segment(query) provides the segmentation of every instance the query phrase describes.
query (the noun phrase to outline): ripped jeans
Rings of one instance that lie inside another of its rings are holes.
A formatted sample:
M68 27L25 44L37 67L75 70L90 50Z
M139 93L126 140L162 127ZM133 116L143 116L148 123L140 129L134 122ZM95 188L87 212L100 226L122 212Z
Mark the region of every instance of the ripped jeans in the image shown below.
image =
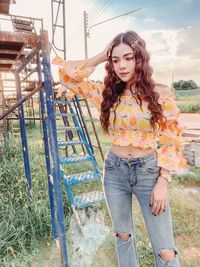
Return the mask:
M140 267L136 248L135 233L132 217L132 193L134 193L140 205L151 242L156 263L156 267L180 267L178 255L178 251L174 243L170 206L168 202L164 213L156 216L152 214L150 205L150 198L151 192L158 178L160 169L157 165L157 156L156 152L151 153L143 157L130 159L117 156L110 151L108 151L104 164L103 187L107 205L111 217L115 235L116 245L119 267ZM161 250L172 250L175 252L175 256L172 260L166 261L159 254ZM129 238L124 240L117 236L123 233L129 234Z

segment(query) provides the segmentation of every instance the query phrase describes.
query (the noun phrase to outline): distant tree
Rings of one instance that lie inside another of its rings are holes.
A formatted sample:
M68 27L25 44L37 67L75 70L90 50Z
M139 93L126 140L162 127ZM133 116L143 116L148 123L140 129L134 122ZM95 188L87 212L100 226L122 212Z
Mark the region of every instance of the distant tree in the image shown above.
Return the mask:
M91 80L96 83L101 83L102 85L103 81L99 80Z
M173 88L176 90L188 90L197 89L198 87L198 85L192 80L187 81L181 80L177 81L179 82L174 82L173 84Z

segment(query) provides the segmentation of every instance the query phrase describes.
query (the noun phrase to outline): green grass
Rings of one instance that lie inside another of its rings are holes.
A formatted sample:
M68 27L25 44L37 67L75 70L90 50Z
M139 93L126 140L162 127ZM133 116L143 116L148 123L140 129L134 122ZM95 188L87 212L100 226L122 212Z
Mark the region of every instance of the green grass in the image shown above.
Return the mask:
M9 144L3 152L1 149L0 160L0 203L1 207L0 216L0 237L1 235L0 252L1 265L10 266L10 259L14 259L19 254L29 255L36 245L41 239L41 235L45 239L51 237L51 224L49 210L47 187L45 182L46 178L44 165L44 161L41 156L41 152L38 146L34 146L34 152L31 157L32 176L34 181L34 185L32 189L32 203L28 202L26 188L24 178L24 169L21 151L21 144L13 139L10 139ZM30 151L33 152L33 147L30 145Z
M175 93L177 100L188 99L188 98L190 99L194 99L195 101L196 97L198 97L200 94L200 86L199 88L191 90L176 90Z
M0 212L0 235L1 239L0 246L0 266L8 267L13 265L17 267L22 265L29 266L40 249L42 244L43 246L53 239L51 231L51 223L48 191L43 142L38 123L35 125L27 123L27 130L29 151L33 184L31 192L32 194L32 203L28 201L24 175L24 167L22 153L21 142L18 135L11 132L9 142L5 148L1 147L0 154L0 203L1 207ZM66 215L65 220L67 226L72 212L69 206L65 190L63 187L64 210ZM67 166L66 173L85 171L92 167L87 163L82 166ZM86 185L83 191L79 185L73 190L75 194L95 188L100 187L100 183L93 183L92 186ZM99 155L96 155L101 166L102 162ZM15 121L12 126L14 128L18 126Z
M1 150L0 157L0 204L2 208L0 211L0 235L1 239L0 246L0 266L9 267L43 267L45 266L60 267L60 263L55 244L51 232L51 224L48 195L43 144L38 125L34 126L29 125L27 131L28 136L33 184L32 192L33 200L31 204L28 203L26 195L26 189L24 181L24 169L21 149L21 145L18 138L11 138L8 145L5 150ZM191 253L189 259L187 255L187 250L192 251L192 247L199 249L200 247L198 239L199 235L199 226L200 214L198 213L200 200L200 192L188 194L187 189L191 187L197 191L200 184L200 168L192 167L191 169L192 173L179 176L175 175L169 191L171 201L176 242L178 247L181 251L181 258L182 266L187 267L199 267L199 258ZM134 213L136 229L137 246L141 263L141 267L150 267L154 266L154 262L149 240L139 206L136 200L134 200ZM111 233L96 255L93 263L93 267L116 267L117 262L116 257L114 240ZM109 148L110 142L103 134L98 121L95 120L99 137L101 141L104 155ZM63 192L64 200L64 207L66 218L66 225L68 225L71 213L67 200L66 193ZM65 170L68 172L83 171L91 167L87 164L80 167L70 166ZM89 190L101 186L95 183L92 185L86 185L83 190L80 186L76 186L75 193ZM101 207L106 210L106 223L111 229L111 221L106 206ZM96 153L97 160L101 169L103 164L100 154Z
M200 207L200 191L198 187L186 185L190 183L188 181L185 185L183 181L180 182L177 178L174 178L169 188L169 197L171 205L175 242L180 252L180 256L181 266L188 267L199 267L200 262L199 255L200 244L199 241L200 232L199 225L200 215L199 211ZM140 261L140 267L150 267L155 266L154 259L149 238L139 205L135 197L133 199L133 217L135 225L136 238L138 254ZM96 255L92 267L116 267L117 265L114 240L111 233ZM111 226L110 220L108 218L107 224Z
M200 88L192 90L179 90L175 91L176 99L176 100L181 112L186 113L200 113L200 103L199 99L200 93Z

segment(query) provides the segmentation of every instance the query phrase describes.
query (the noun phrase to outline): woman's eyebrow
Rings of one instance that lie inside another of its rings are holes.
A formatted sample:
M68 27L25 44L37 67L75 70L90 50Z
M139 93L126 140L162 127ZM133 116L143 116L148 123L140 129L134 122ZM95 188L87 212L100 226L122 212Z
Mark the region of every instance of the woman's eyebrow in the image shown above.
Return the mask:
M131 53L127 53L122 56L124 56L133 55L132 51ZM112 56L112 58L120 58L117 56Z

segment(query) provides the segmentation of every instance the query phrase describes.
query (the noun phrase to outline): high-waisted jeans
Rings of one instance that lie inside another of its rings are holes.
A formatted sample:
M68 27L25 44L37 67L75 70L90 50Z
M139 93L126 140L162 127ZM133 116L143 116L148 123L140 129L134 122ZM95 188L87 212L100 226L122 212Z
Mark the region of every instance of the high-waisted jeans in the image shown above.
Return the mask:
M134 224L132 217L132 193L134 193L140 205L151 242L154 255L157 267L161 267L165 266L172 267L180 267L177 248L175 247L173 235L170 206L168 202L164 212L159 215L153 216L150 205L150 195L159 175L160 169L157 165L157 156L156 152L151 153L143 157L129 159L120 157L108 151L104 164L103 187L107 205L113 224L119 267L140 267L136 247ZM175 258L169 261L163 260L159 254L161 250L175 250ZM124 233L131 235L130 237L124 240L116 235Z

